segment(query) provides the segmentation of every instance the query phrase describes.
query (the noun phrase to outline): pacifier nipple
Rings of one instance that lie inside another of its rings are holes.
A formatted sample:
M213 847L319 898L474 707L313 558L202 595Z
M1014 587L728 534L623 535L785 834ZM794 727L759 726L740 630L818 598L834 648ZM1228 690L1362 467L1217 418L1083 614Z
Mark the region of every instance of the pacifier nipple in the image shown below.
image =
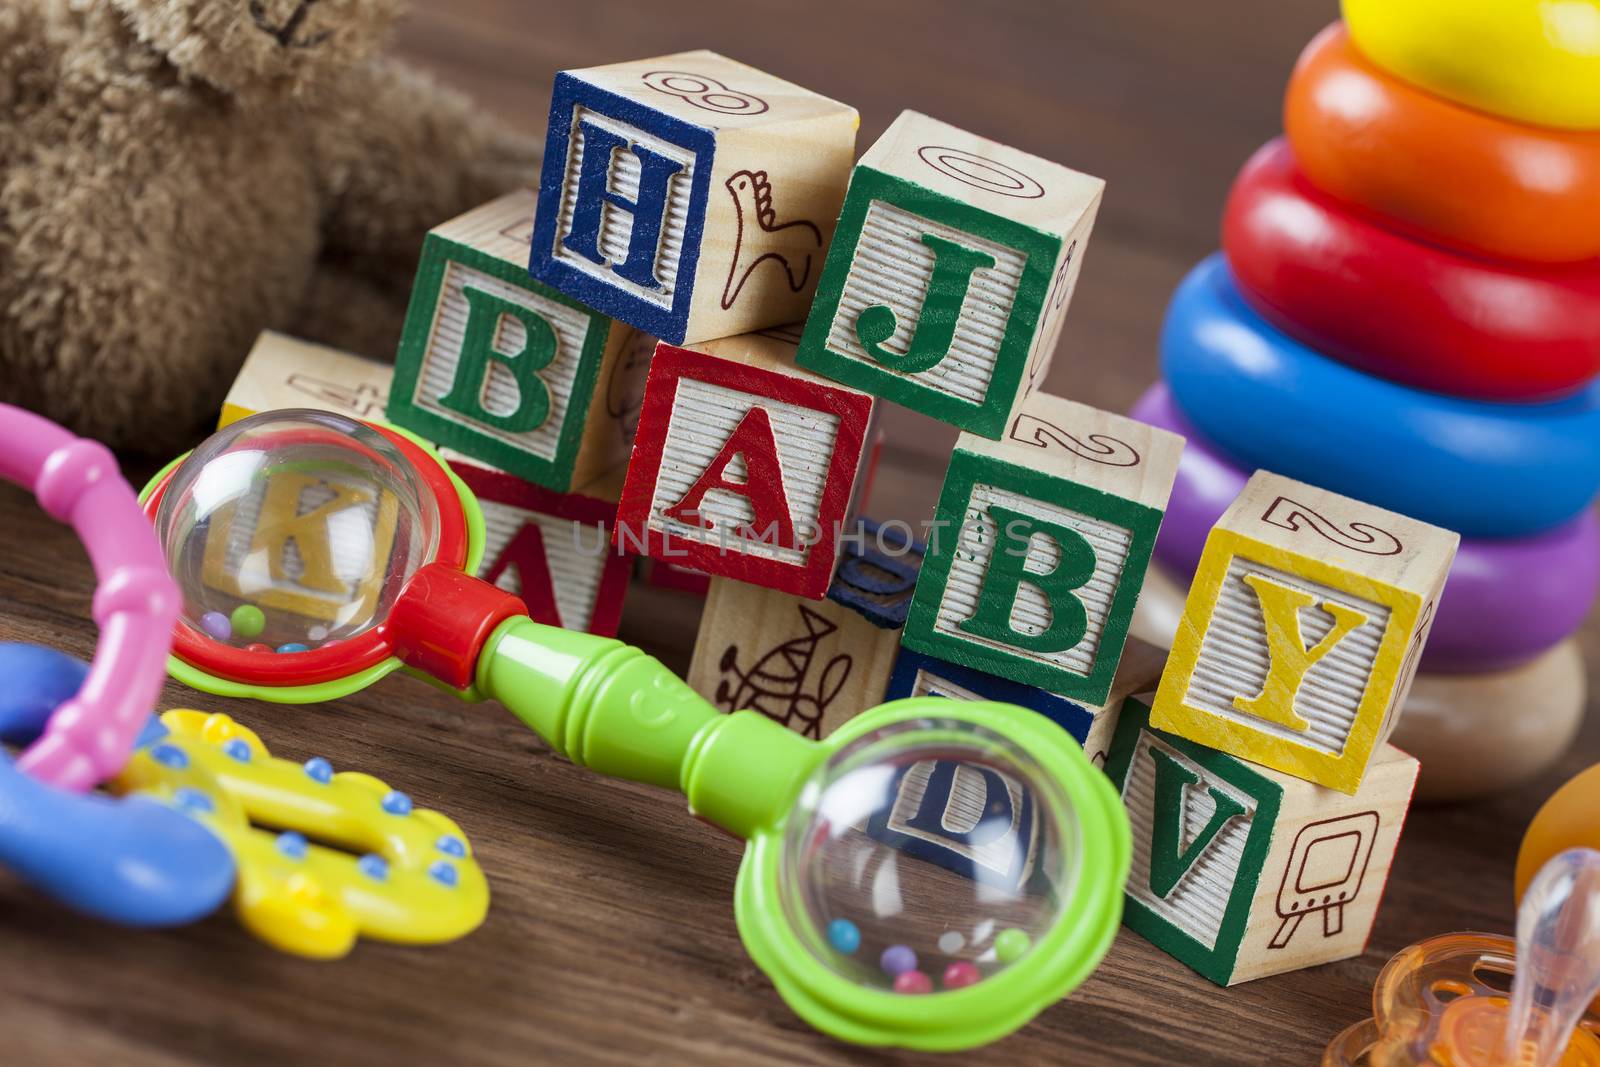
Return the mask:
M1600 990L1600 852L1575 847L1557 855L1542 868L1524 896L1517 917L1517 970L1498 1052L1500 1063L1531 1067L1600 1065L1600 1041L1577 1025Z

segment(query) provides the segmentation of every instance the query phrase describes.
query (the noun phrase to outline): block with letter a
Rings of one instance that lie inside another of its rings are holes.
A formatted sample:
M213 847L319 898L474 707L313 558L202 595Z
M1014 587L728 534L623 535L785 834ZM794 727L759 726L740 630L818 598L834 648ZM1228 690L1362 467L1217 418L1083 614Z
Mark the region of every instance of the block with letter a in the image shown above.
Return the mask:
M873 398L799 370L793 363L793 334L779 330L722 339L688 349L661 344L652 360L635 447L621 501L615 540L625 550L816 600L827 594L862 463Z
M1350 794L1358 789L1370 758L1388 736L1404 702L1460 537L1455 533L1267 472L1257 472L1208 537L1154 706L1155 725L1203 744Z
M984 437L1001 438L1020 399L1044 380L1071 299L1105 182L910 111L903 113L856 165L800 349L801 365Z
M492 201L434 229L426 238L399 351L386 414L391 421L430 440L527 481L563 492L576 488L625 463L632 441L637 405L653 340L530 278L524 266L533 219L534 193L522 190Z
M1379 749L1358 792L1348 795L1221 753L1152 727L1147 699L1129 699L1123 710L1105 770L1120 790L1133 832L1133 855L1124 913L1125 924L1215 983L1227 985L1357 955L1363 951L1381 900L1418 773L1418 761L1389 745Z
M1090 707L1107 701L1177 467L1183 439L1139 422L1051 396L1034 394L1014 413L1000 442L963 434L957 444L942 491L927 558L918 581L904 643L916 651L1062 695Z
M801 320L809 306L848 180L859 119L854 109L711 51L696 51L561 73L555 79L529 270L539 281L637 328L680 346Z
M631 560L610 541L623 472L619 469L572 493L559 493L472 462L455 454L446 454L452 469L477 497L484 516L485 549L477 575L520 597L536 622L608 636L616 635L631 570Z

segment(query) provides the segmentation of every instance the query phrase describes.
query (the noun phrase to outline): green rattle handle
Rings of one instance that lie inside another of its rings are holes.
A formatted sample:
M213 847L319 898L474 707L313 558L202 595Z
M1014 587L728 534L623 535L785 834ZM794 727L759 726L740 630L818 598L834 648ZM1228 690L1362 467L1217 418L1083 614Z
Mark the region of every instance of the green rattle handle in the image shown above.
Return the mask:
M686 795L692 812L744 839L761 827L775 825L792 807L801 784L824 754L819 746L752 710L723 715L656 659L618 640L546 626L521 617L507 620L492 633L479 658L476 671L477 689L486 697L499 700L559 753L574 763L606 775L680 790Z

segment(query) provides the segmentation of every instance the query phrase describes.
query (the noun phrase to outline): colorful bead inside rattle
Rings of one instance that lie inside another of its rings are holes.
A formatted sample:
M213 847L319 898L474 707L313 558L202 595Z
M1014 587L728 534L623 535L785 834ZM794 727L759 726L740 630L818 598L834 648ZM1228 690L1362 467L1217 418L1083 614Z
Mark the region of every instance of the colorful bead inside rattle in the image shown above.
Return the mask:
M282 654L308 651L313 645L354 637L381 623L406 580L434 554L441 528L437 499L417 486L417 474L397 443L366 424L328 414L297 410L240 420L212 437L184 462L164 489L156 519L158 535L184 596L182 620L196 634L240 648L262 643Z
M914 723L903 723L866 736L835 754L806 787L787 834L782 885L785 908L813 954L832 971L863 986L912 995L961 990L979 984L1017 962L1054 923L1076 877L1077 854L1061 792L1023 748L979 725L961 724L959 738L919 731Z

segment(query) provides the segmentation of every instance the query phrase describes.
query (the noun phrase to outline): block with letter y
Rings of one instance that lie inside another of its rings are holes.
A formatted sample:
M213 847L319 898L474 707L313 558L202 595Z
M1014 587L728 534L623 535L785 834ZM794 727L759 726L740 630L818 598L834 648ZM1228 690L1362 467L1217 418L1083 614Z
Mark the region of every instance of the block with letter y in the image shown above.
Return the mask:
M1175 474L1183 439L1138 422L1044 394L1034 394L1017 410L1000 442L963 433L952 456L904 639L908 648L1099 707L1107 701Z
M1001 437L1019 400L1043 380L1062 327L1103 191L1103 181L909 111L903 113L856 166L800 349L801 365L990 439Z
M1206 745L1350 794L1358 788L1370 757L1390 732L1404 702L1459 540L1455 533L1266 472L1257 472L1208 537L1154 706L1155 725Z
M716 53L701 50L556 74L529 270L541 281L604 313L674 344L690 344L800 320L809 306L847 183L859 119L854 109Z
M435 228L426 238L396 364L386 415L395 424L524 480L565 493L626 462L632 438L634 410L654 341L529 278L523 265L533 221L534 194L526 191L509 194Z
M634 449L619 509L615 540L622 549L811 599L822 599L828 592L863 461L873 398L798 369L793 363L793 334L778 330L717 340L689 349L661 344L652 360Z
M1362 953L1381 901L1418 772L1418 761L1389 745L1381 747L1359 792L1348 796L1204 747L1151 727L1147 701L1132 698L1125 704L1105 770L1120 790L1133 832L1134 847L1124 912L1124 924L1215 983L1225 986Z

